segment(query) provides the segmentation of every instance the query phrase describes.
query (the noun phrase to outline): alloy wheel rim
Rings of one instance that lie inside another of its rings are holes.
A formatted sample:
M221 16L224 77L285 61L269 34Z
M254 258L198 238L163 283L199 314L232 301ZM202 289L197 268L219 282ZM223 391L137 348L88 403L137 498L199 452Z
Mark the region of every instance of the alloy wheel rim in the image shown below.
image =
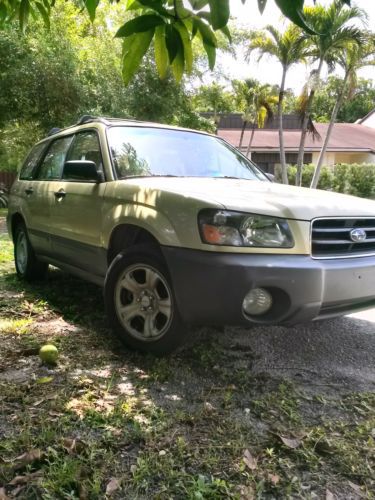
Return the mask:
M25 273L27 264L28 255L26 235L22 230L18 235L17 239L16 252L16 260L18 269L21 274Z
M137 264L127 268L120 276L116 284L115 291L115 305L118 318L121 324L133 337L144 342L151 342L160 339L168 330L172 321L173 313L173 306L171 289L164 277L158 270L150 266L141 264Z

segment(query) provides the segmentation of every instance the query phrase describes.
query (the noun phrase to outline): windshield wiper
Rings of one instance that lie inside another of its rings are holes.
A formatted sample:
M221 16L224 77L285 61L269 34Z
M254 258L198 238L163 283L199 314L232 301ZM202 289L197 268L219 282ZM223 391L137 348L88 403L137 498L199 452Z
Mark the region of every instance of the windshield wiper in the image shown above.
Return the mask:
M241 178L233 176L215 176L211 178L218 179L229 179L246 180L250 180L252 179Z
M155 174L143 175L139 174L137 175L130 175L122 177L123 181L124 179L143 178L162 177L182 177L180 176L169 174Z

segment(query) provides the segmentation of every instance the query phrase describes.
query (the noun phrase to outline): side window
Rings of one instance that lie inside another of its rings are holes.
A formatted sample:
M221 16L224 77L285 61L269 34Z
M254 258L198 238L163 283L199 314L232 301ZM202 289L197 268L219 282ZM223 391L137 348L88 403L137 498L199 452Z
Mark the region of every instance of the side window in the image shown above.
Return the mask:
M96 164L97 171L103 172L103 166L101 153L99 141L97 133L91 130L90 131L78 133L75 137L74 141L70 149L68 154L67 161L78 160L85 160L92 161Z
M46 146L46 142L38 144L32 149L24 162L21 169L20 176L19 175L20 180L32 180L34 171L38 163L42 153Z
M61 174L62 172L66 154L72 140L71 136L62 138L56 139L51 145L41 165L37 175L37 180L57 180L61 178Z

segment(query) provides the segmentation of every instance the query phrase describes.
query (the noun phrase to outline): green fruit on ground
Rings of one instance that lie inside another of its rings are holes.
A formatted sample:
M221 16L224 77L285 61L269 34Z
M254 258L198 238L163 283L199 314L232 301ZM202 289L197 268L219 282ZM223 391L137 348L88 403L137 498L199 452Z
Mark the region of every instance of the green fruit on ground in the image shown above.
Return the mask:
M41 359L44 363L52 365L56 364L58 357L58 351L57 349L54 345L50 344L46 344L48 345L44 345L40 348L39 355Z

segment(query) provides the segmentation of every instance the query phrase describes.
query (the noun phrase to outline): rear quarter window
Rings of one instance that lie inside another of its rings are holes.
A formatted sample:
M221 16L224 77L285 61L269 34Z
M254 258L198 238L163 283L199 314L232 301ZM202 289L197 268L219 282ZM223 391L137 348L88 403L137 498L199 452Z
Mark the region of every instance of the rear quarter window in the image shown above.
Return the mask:
M35 145L28 155L21 168L19 179L22 180L32 180L34 172L38 164L43 152L47 146L47 142Z

